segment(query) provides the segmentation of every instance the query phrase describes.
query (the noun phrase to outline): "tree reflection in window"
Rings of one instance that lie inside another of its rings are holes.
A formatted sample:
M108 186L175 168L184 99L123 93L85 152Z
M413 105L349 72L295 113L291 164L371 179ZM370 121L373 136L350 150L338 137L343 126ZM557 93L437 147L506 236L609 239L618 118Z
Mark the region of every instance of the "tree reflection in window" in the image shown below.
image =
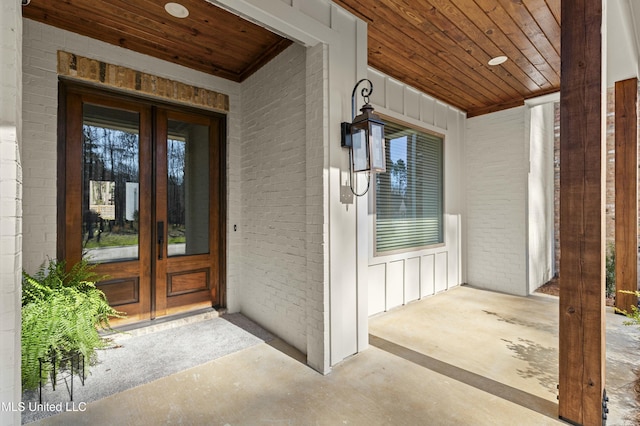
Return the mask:
M83 137L83 181L82 185L83 253L89 260L100 262L138 258L139 225L138 221L139 199L138 187L139 179L139 119L137 113L87 104L84 106Z
M387 122L385 126L386 152L386 172L377 174L376 179L376 253L424 247L443 242L442 220L443 214L443 163L442 138L404 126Z

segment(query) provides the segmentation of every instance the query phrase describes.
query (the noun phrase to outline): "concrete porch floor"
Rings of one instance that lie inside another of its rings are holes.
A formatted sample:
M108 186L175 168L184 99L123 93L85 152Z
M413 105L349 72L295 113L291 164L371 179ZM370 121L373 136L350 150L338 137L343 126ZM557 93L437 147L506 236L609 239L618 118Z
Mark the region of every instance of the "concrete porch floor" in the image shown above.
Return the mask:
M465 286L408 305L370 319L370 348L334 367L331 374L322 376L299 361L305 357L278 339L251 347L204 364L88 404L85 412L67 412L30 424L37 425L148 425L171 424L200 425L308 424L403 425L530 425L564 424L557 419L556 389L558 370L558 298L539 294L525 298L485 291ZM608 425L631 425L630 417L637 409L632 390L633 371L639 364L640 332L634 327L622 325L624 318L607 310L607 391L610 396Z

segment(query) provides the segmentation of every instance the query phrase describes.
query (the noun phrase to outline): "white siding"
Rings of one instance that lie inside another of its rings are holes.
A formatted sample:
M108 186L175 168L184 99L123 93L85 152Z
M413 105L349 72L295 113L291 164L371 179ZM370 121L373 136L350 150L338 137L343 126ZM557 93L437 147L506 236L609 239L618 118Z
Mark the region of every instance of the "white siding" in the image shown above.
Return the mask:
M369 196L369 214L365 216L369 235L368 270L369 316L448 289L463 283L462 222L465 202L463 192L464 172L462 168L466 117L464 113L399 82L394 80L375 70L369 69L368 76L374 86L371 102L377 112L391 118L425 130L444 135L444 197L445 201L443 224L445 245L415 251L411 251L390 255L374 256L374 242L373 238L374 214L373 197Z
M405 259L405 279L404 288L405 286L404 301L405 304L409 302L420 298L420 257Z
M404 267L405 259L392 261L387 263L386 274L386 309L391 309L400 306L404 303L404 290L405 280ZM398 285L389 285L389 283L395 283Z
M368 280L368 313L371 315L385 311L386 305L386 284L387 280L386 275L386 264L373 265L369 267Z
M430 254L428 255L421 256L421 265L420 298L435 294L435 255Z

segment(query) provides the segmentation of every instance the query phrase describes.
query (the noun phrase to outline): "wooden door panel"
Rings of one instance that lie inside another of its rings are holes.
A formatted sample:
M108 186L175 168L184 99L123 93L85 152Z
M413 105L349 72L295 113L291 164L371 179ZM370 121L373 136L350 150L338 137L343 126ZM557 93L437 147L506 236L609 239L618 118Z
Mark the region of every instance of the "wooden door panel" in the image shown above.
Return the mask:
M151 177L151 111L148 106L114 97L101 95L81 87L62 85L65 124L61 144L64 154L63 189L62 193L64 225L61 230L64 235L58 247L58 257L66 260L68 265L72 265L84 258L98 265L93 270L100 276L105 278L96 284L105 294L110 304L127 314L127 318L111 321L114 325L148 319L150 304L150 274L143 271L150 271L150 252L141 248L150 246L151 235L147 227L140 226L123 248L106 241L110 238L116 239L121 236L117 231L124 226L108 216L116 213L123 217L122 206L116 206L118 197L112 194L108 197L114 203L95 206L91 200L94 195L91 186L96 180L106 182L106 187L119 190L123 196L125 183L132 181L114 169L114 150L109 154L105 150L113 135L105 136L109 131L125 133L136 136L127 142L133 153L128 164L136 174L135 183L140 189L136 204L135 220L142 224L151 220L151 200L150 195ZM124 261L118 259L120 252L128 252ZM105 253L116 254L114 258Z
M210 259L210 255L204 256L191 256L169 259L166 278L167 282L167 307L170 312L175 312L178 307L182 306L186 309L198 309L212 306L217 299L218 277L218 269L215 264ZM193 257L196 259L189 259Z
M102 281L98 284L98 288L103 291L109 303L112 307L116 307L126 305L140 303L140 281L138 276L130 276L132 277L121 278L113 280Z
M219 176L220 172L219 151L218 119L203 115L171 111L158 111L157 132L159 145L156 156L156 220L166 223L165 231L167 235L163 249L167 256L156 260L156 294L157 314L167 314L213 306L218 296L219 275L218 260L219 228ZM171 243L171 238L179 238Z
M201 269L171 274L167 274L167 295L168 297L209 290L211 284L210 279L210 268L201 268Z
M112 325L120 325L150 319L150 275L141 270L140 261L133 261L131 262L115 262L98 265L95 270L100 275L105 278L97 283L97 287L103 291L110 305L122 312L126 313L126 318L112 320Z

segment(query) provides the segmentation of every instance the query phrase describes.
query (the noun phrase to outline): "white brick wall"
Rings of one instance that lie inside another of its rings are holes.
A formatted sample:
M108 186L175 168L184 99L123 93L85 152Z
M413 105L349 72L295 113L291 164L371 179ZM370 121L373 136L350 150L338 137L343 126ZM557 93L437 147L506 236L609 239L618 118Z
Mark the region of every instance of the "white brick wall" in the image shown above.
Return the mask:
M305 49L298 45L293 45L244 82L242 86L243 122L241 149L241 187L242 219L239 225L242 229L242 252L243 266L241 284L241 311L278 335L302 351L306 352L307 236L306 204L307 198L306 164Z
M329 318L328 299L325 295L329 294L329 264L324 260L328 258L328 246L324 237L328 235L327 210L328 205L324 190L327 185L328 176L325 172L328 159L328 146L322 142L327 139L328 130L327 113L328 86L327 77L327 46L320 43L314 47L307 49L306 66L306 207L307 235L306 245L307 249L306 278L307 282L306 305L307 363L319 371L325 373L329 371L330 361L329 340Z
M470 285L521 295L527 295L526 234L526 209L528 161L526 157L525 132L525 106L467 119L466 158L467 230L467 280Z
M22 85L20 60L22 48L22 20L19 2L3 2L0 6L0 78L0 265L0 404L18 404L21 398L20 360L21 356L20 338L21 318L20 314L22 254L21 184L22 174L20 161ZM19 411L4 410L0 411L0 425L19 425L21 420Z

